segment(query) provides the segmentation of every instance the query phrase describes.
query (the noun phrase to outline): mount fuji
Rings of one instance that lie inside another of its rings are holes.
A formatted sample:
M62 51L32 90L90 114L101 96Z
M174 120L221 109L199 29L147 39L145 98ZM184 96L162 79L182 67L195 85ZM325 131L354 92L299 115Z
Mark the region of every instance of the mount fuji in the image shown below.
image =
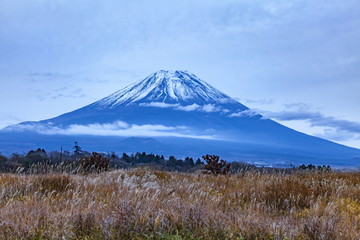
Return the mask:
M219 155L224 159L242 161L269 166L286 166L306 163L331 165L335 167L360 167L360 150L348 147L315 137L307 135L286 127L253 111L215 88L188 71L162 71L150 75L146 78L112 94L100 100L77 110L49 119L36 122L25 122L15 125L8 126L0 131L0 152L7 153L26 151L39 147L57 151L62 146L70 150L75 140L79 142L83 148L92 151L101 151L130 152L143 151L180 157L189 156L198 157L208 153Z

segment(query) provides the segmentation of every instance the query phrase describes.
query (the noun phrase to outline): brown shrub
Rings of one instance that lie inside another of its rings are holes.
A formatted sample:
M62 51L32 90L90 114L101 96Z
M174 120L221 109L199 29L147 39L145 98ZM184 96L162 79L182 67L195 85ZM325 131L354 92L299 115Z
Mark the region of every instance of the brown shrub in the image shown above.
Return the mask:
M109 159L108 159L104 157L100 154L96 152L92 152L92 154L91 156L80 159L80 164L81 168L80 171L85 173L96 172L107 171L109 168L109 163L110 163Z
M222 174L226 174L229 172L231 164L226 162L225 160L220 160L220 163L219 160L219 156L213 155L208 155L208 154L202 157L206 162L205 169L211 171L211 173L215 175Z

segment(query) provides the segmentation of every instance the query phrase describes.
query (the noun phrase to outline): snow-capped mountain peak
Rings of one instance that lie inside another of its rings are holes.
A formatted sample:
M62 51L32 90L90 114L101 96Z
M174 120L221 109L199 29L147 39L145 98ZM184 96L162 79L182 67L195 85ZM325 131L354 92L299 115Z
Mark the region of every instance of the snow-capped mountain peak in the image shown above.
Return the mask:
M139 151L157 152L165 155L192 156L200 156L205 153L220 155L227 159L255 162L263 166L268 164L272 165L278 163L282 165L290 163L332 164L340 166L355 166L359 168L360 150L353 149L295 131L260 115L216 89L189 72L185 71L159 71L138 82L94 103L50 119L46 119L38 122L25 122L0 130L0 149L9 152L22 151L41 146L47 149L56 150L61 146L66 146L71 149L71 143L78 139L88 150L103 151L134 152ZM145 143L136 138L153 138L155 140Z
M121 105L126 105L134 103L140 103L161 102L171 104L175 103L186 104L196 104L200 105L209 104L216 104L233 103L237 102L188 71L170 71L160 70L160 71L153 73L143 80L134 83L121 90L120 90L101 100L95 103L96 105L101 106L115 107Z

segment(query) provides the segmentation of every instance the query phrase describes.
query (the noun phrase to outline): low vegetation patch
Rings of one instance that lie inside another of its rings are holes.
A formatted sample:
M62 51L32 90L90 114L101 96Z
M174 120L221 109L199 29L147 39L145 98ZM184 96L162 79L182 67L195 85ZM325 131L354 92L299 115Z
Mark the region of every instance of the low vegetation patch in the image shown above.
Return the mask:
M360 239L360 173L315 172L313 171L288 173L263 173L250 171L224 175L207 175L200 172L192 173L168 172L143 167L129 170L116 170L98 173L78 174L14 174L6 173L0 175L0 239L220 239L356 239Z

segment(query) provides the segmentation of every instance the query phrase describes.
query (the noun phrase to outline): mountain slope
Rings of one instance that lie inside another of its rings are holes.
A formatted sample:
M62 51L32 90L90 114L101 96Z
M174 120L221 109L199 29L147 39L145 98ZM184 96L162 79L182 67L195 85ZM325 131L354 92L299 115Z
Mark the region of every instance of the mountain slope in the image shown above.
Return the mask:
M5 128L0 134L5 141L0 141L1 150L6 148L6 139L16 142L19 136L26 136L25 143L46 147L42 145L48 143L47 149L57 149L61 145L81 139L84 144L92 150L110 151L134 151L137 147L140 152L145 149L161 151L160 154L182 156L189 155L198 157L206 153L215 153L233 160L244 160L252 162L264 162L271 164L277 162L305 163L307 161L314 163L358 166L360 154L360 150L347 147L325 140L307 135L288 128L260 115L201 80L193 74L186 71L159 71L148 77L87 106L51 119L35 122L27 122ZM151 141L144 141L140 139L154 139ZM59 141L53 140L55 136Z

